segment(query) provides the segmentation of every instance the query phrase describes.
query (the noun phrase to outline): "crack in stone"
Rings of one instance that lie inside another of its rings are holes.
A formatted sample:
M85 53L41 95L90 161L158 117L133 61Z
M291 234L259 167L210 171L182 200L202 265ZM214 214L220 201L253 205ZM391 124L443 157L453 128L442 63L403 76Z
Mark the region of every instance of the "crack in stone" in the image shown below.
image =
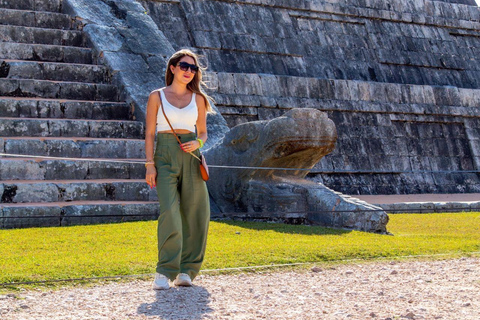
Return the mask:
M121 20L125 20L127 16L127 11L123 9L119 8L115 2L110 0L102 0L104 3L111 7L111 11L115 17L119 18Z
M65 103L60 103L60 110L63 117L65 118L65 115L66 107Z
M10 64L6 63L8 62L3 61L0 66L0 78L7 78L10 70Z
M106 198L110 200L115 200L116 196L116 187L111 184L106 184L104 187L106 195Z
M14 203L14 198L15 198L18 187L15 185L5 185L4 187L4 191L1 198L1 203Z

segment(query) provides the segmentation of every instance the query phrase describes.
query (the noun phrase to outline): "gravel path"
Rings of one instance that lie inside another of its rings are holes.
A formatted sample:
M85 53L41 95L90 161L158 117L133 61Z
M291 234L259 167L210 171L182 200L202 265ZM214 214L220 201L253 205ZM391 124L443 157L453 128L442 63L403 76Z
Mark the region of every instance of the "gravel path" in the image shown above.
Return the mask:
M480 320L480 258L462 258L452 260L432 261L382 262L319 268L308 270L271 272L212 276L204 275L196 279L194 288L177 288L156 292L150 289L150 281L116 282L92 286L63 289L49 292L29 291L7 295L0 295L0 319L166 319L304 319L415 319Z

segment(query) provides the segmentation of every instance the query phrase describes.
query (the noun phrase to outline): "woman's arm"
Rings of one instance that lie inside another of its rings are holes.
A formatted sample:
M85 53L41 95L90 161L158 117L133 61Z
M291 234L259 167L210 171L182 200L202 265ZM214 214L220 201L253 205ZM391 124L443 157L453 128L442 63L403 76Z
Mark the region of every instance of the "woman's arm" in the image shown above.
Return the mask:
M148 185L152 188L156 185L156 171L154 163L154 145L156 130L157 114L160 103L159 95L157 91L152 91L149 96L147 104L146 120L145 139L146 167L146 181Z

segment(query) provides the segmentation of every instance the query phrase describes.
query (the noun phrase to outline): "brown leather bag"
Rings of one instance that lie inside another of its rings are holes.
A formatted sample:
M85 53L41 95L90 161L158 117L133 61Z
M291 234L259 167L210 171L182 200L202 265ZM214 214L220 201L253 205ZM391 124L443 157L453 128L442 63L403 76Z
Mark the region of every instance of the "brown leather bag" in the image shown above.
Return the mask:
M207 163L205 158L201 153L199 158L198 156L197 156L191 152L189 152L192 156L199 160L200 171L202 178L205 182L209 180L209 171ZM181 146L181 142L174 130L168 118L165 113L163 106L163 103L161 103L162 111L165 118L171 129L173 134L177 140ZM158 91L159 97L160 97L160 101L162 100L161 97L160 91Z

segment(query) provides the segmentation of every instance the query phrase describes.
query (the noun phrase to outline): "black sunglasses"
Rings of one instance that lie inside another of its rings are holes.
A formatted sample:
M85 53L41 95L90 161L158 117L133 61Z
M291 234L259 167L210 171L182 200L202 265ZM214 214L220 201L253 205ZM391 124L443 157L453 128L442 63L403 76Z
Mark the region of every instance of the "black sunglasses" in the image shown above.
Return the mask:
M181 63L180 61L178 65L182 71L187 72L188 68L189 70L189 67L192 73L196 73L198 71L199 67L193 64L185 63L187 62L182 61Z

